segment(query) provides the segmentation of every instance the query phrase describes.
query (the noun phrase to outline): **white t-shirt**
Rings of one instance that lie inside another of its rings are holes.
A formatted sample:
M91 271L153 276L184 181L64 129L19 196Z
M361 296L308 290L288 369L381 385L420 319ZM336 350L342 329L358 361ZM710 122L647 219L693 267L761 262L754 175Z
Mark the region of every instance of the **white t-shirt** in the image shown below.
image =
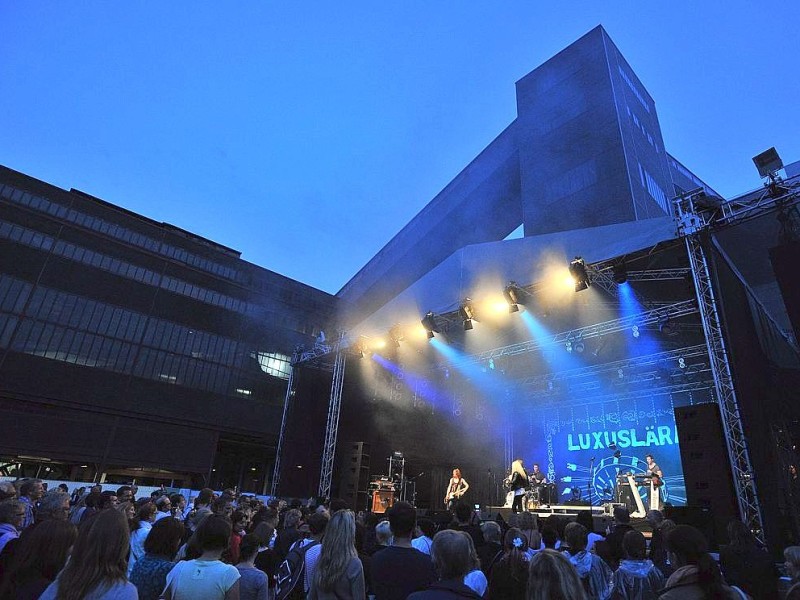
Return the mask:
M178 562L167 575L166 584L170 589L173 600L223 600L227 591L240 579L240 573L235 566L226 564L219 560L195 560Z

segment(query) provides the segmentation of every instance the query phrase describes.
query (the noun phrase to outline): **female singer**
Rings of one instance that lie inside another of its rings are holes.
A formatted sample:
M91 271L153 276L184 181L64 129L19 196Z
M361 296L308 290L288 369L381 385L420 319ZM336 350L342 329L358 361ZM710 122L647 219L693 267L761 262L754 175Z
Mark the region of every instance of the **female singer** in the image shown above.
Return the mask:
M456 468L452 471L452 476L449 481L446 495L444 501L448 510L453 510L458 500L466 493L469 488L469 485L466 480L462 478L460 469Z
M528 476L525 470L521 459L517 459L512 462L511 469L511 487L514 491L514 498L512 504L512 511L516 513L523 512L523 500L528 484Z

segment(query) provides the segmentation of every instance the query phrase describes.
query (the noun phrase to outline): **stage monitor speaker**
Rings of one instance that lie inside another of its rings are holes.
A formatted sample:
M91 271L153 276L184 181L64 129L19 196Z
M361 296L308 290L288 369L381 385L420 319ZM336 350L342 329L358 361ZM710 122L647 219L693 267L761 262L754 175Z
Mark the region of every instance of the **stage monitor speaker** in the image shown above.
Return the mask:
M678 525L689 525L699 530L707 540L712 551L718 550L720 537L720 527L724 531L725 524L720 523L711 510L694 506L671 506L665 508L664 513L665 518L670 519Z
M719 409L716 403L707 403L690 406L674 408L687 498L687 511L707 511L691 513L697 515L711 515L716 534L724 534L728 521L739 517L730 464ZM714 545L717 540L711 538L709 542Z
M368 507L368 501L367 490L369 482L369 467L370 463L369 450L369 444L362 442L354 442L344 446L341 451L339 497L346 502L355 511L362 510Z

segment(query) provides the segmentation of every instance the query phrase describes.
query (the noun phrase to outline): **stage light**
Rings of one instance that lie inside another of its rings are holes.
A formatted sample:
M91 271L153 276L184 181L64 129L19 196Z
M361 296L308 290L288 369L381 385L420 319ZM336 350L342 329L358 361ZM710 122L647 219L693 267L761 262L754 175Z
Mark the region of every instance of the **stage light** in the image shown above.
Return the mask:
M670 318L666 315L661 315L658 319L658 324L659 332L666 336L672 336L678 333L675 327L671 323Z
M465 331L472 330L473 326L472 320L476 320L474 309L471 298L466 298L460 306L459 309L459 314L463 322L463 327Z
M389 330L389 339L391 340L394 347L399 347L401 342L404 338L402 327L398 323Z
M520 302L520 288L515 282L511 281L502 291L508 306L508 312L512 313L520 311L518 305Z
M573 352L573 343L572 339L567 339L565 343L565 345L566 351L570 353Z
M575 352L578 353L583 353L585 349L585 345L583 340L581 336L579 336L574 340L573 347Z
M634 338L639 338L640 336L640 330L638 325L633 325L632 328L632 334Z
M613 278L614 282L621 285L627 282L627 269L626 265L624 261L620 261L613 265Z
M427 337L429 339L435 338L434 333L441 333L437 326L435 316L432 311L428 311L421 321L422 326L425 328Z
M771 148L759 154L752 159L761 177L764 178L768 177L773 178L775 173L779 170L783 168L784 165L775 148L771 146Z
M570 262L569 269L571 275L574 281L574 288L576 292L587 289L590 285L590 281L584 260L580 257L577 257Z
M372 347L376 349L380 349L385 348L386 344L386 341L382 339L378 339L373 342Z

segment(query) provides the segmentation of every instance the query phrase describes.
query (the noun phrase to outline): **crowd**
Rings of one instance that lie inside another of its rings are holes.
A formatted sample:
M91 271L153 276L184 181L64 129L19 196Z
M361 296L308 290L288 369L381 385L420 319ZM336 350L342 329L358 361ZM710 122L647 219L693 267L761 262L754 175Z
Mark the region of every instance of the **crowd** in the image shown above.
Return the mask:
M461 599L602 600L778 598L778 571L745 525L734 521L728 527L729 544L722 548L717 562L709 553L706 538L695 528L672 523L656 510L647 515L653 532L649 546L643 534L633 528L626 510L616 509L612 526L603 534L595 532L590 512L584 510L574 522L555 515L541 521L528 512L481 522L468 504L457 504L451 523L439 525L423 517L408 503L398 502L383 515L354 513L341 501L304 505L275 500L266 505L255 497L203 489L191 503L183 495L156 492L140 499L135 485L106 490L98 485L69 494L65 486L48 491L39 479L0 483L0 600L48 599L53 600L157 600L282 600L301 598L328 600L430 600ZM786 598L800 600L800 546L785 550L786 569L793 582Z

